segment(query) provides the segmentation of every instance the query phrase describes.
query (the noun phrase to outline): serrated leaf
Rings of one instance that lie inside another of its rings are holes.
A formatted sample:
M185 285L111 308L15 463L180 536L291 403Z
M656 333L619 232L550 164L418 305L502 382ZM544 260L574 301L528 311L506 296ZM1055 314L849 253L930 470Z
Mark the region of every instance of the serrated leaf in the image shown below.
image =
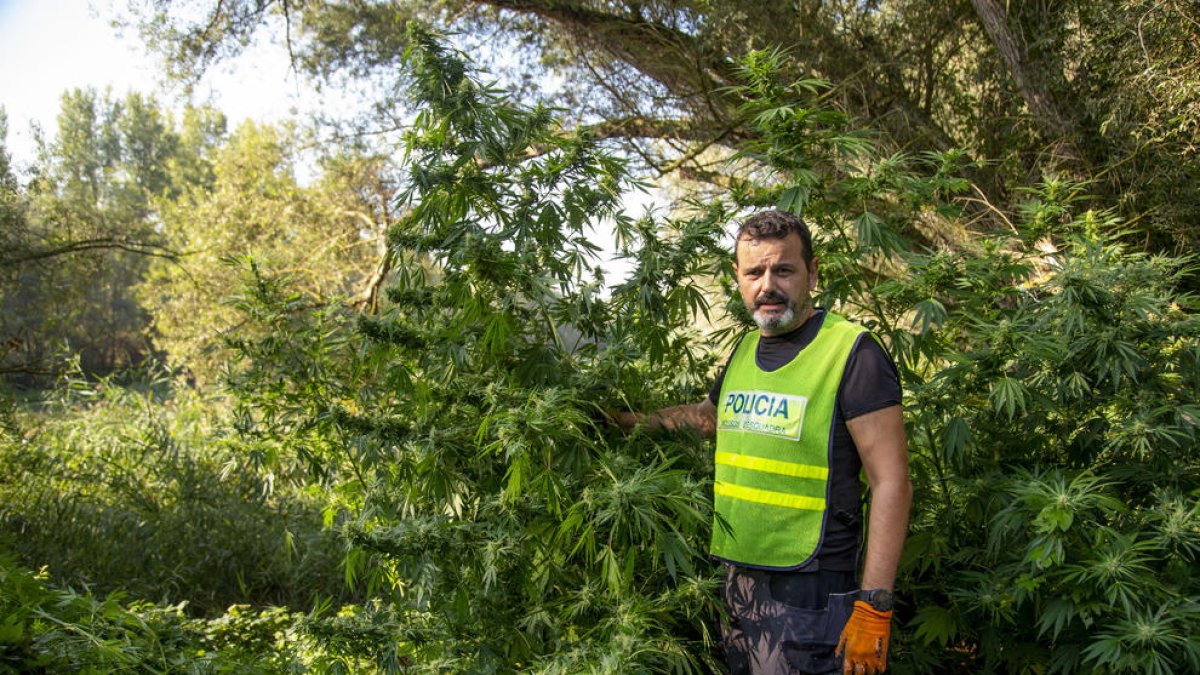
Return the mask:
M913 327L918 329L921 334L926 334L931 330L944 325L947 317L947 311L944 305L938 300L934 298L928 298L917 303L914 308L915 312Z
M936 644L944 646L950 643L959 633L958 618L951 610L940 606L932 605L920 608L910 623L911 626L915 626L914 636L928 644Z
M1011 377L1004 376L992 383L989 399L995 412L1006 416L1009 420L1013 419L1018 411L1024 412L1026 391L1023 383Z
M1056 640L1063 630L1077 615L1074 603L1069 598L1055 597L1046 602L1037 621L1039 638L1049 632L1051 640Z
M965 420L960 417L953 417L946 426L943 436L944 455L949 462L956 463L961 460L965 453L967 445L971 438L971 429Z

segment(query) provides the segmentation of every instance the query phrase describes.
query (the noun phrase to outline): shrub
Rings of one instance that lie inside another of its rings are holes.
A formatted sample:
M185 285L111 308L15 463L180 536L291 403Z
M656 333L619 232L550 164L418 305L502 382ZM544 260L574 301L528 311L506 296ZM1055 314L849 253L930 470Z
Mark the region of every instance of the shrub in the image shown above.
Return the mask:
M0 533L26 564L46 567L56 579L106 592L120 590L134 598L171 603L188 602L190 611L212 616L234 603L309 605L319 596L349 599L338 568L343 549L336 537L323 531L320 498L284 472L268 473L257 470L249 450L231 435L229 411L219 398L201 396L161 378L121 385L113 378L97 381L69 380L41 410L11 416L26 431L13 430L0 439Z

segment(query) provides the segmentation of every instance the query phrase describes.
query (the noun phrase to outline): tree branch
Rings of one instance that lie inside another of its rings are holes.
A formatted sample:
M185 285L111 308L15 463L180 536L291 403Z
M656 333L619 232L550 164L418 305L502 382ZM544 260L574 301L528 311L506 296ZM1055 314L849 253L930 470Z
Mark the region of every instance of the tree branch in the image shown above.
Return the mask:
M737 81L736 70L727 60L705 55L703 47L698 39L680 30L639 18L633 18L602 12L576 4L552 0L473 0L478 3L505 10L537 16L602 49L665 87L672 95L685 100L708 94ZM723 101L730 112L734 109L733 100Z
M578 128L594 138L604 139L611 138L628 138L677 139L711 144L715 142L748 140L749 135L726 127L716 128L706 125L699 125L695 120L683 119L657 119L640 116L632 116L623 118L606 120L598 123L583 126Z
M179 253L160 245L144 242L106 237L68 242L53 248L10 251L0 255L0 265L15 265L93 250L103 250L107 249L122 250L134 253L176 261L181 257Z
M736 116L737 100L723 89L740 81L735 64L727 57L736 56L683 31L647 20L598 11L574 2L559 0L469 0L473 3L535 16L602 50L664 87L669 93L684 102L691 113L708 121L708 127L726 128ZM813 54L796 54L797 62L822 78L845 85L864 72L869 79L856 93L860 100L851 107L881 122L901 147L944 150L956 144L906 88L910 80L876 42L865 39L853 44L831 27L814 24L805 28L812 32L798 47ZM867 73L863 54L869 54L877 69Z

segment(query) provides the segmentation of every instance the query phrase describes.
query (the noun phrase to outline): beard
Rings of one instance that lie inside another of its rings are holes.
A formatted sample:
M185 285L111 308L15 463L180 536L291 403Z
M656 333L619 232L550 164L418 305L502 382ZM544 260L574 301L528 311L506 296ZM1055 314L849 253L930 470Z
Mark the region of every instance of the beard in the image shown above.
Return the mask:
M752 317L761 330L778 333L790 328L796 319L796 311L793 301L779 294L772 292L762 294L756 299L752 312ZM785 304L785 310L777 314L765 314L760 311L760 307L765 304Z

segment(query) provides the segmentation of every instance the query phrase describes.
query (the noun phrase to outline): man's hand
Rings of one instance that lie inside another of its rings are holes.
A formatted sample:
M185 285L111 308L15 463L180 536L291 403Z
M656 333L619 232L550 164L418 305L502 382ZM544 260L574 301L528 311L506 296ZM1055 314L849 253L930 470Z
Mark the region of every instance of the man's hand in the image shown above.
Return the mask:
M668 407L651 413L645 413L625 411L605 411L606 416L622 429L630 430L643 423L649 431L665 430L672 432L690 429L706 437L711 437L715 434L717 413L715 407L707 398L699 403Z
M854 610L841 635L837 650L843 657L843 674L873 674L885 672L892 611L880 612L861 600L855 600Z

